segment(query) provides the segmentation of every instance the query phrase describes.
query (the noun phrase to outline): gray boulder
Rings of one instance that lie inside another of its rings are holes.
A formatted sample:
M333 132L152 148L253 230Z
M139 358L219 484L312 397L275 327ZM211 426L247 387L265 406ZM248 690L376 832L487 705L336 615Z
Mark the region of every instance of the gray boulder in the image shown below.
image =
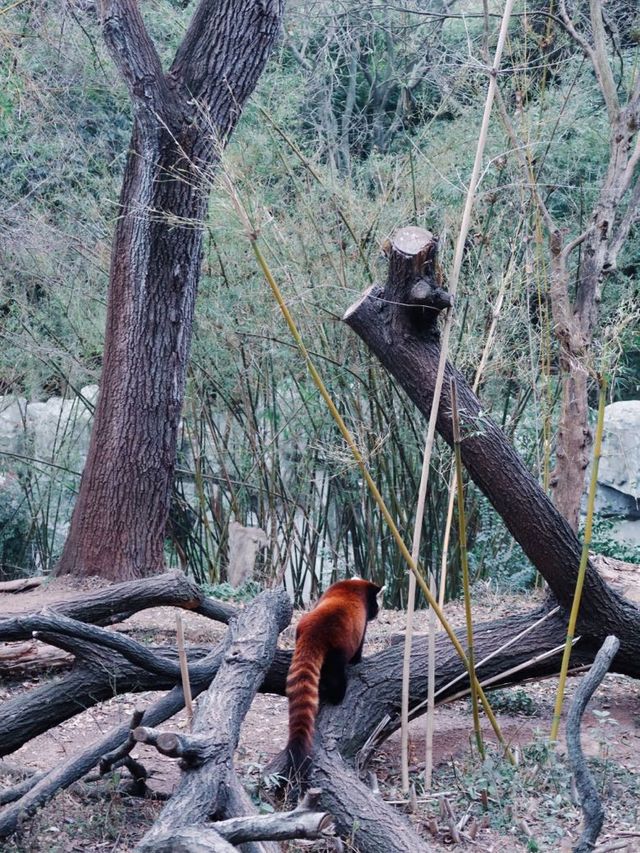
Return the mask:
M598 472L598 488L596 498L596 512L602 516L616 516L626 518L640 518L640 400L614 402L606 407L602 451Z

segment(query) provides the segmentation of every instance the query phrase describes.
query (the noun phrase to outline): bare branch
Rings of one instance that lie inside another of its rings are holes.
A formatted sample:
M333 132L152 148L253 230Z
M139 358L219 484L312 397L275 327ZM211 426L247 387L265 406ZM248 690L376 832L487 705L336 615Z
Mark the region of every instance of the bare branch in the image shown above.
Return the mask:
M182 828L203 825L211 814L219 814L224 808L228 781L236 778L233 763L233 754L238 741L240 727L256 692L262 683L274 657L278 635L291 620L292 606L285 592L281 590L262 592L230 627L224 644L222 664L209 688L198 704L194 719L192 735L177 735L145 729L140 733L147 742L153 742L167 754L182 754L183 759L189 759L188 769L175 792L152 827L139 844L139 851L158 850L158 841L170 833L181 832Z
M565 261L576 248L583 243L590 233L592 229L588 228L571 241L562 248L561 252Z
M635 170L640 160L640 134L636 137L636 141L633 153L630 156L621 181L621 195L625 192L631 184Z
M561 20L567 31L578 45L582 48L584 52L590 60L597 74L597 64L592 46L589 43L576 29L574 24L567 12L565 0L560 0L559 8Z
M602 8L600 0L590 0L592 29L594 42L592 46L583 35L579 33L567 12L565 0L560 0L560 17L567 31L588 57L593 67L599 87L603 96L611 123L616 121L620 112L620 105L607 55L602 16Z
M566 727L567 753L573 772L584 816L584 828L578 844L573 848L575 853L588 853L593 850L604 820L604 812L597 789L587 765L580 741L580 728L583 715L589 701L607 673L620 645L616 636L608 636L599 651L589 672L582 680L575 694L567 719Z
M590 9L593 37L593 51L592 60L596 74L604 99L611 123L614 123L620 114L620 105L610 64L607 55L601 0L590 0Z
M52 603L49 607L50 614L60 614L84 623L107 624L149 607L171 605L193 610L202 607L200 611L204 615L224 621L236 611L228 605L204 599L202 592L196 584L181 572L171 572L140 580L129 581L105 587L92 594L85 594L76 598ZM26 612L0 620L0 640L9 641L30 639L32 628L21 622L22 618L33 615Z
M335 830L332 817L329 813L317 810L321 791L312 788L294 810L275 814L232 818L215 823L215 830L224 838L235 845L254 840L271 840L276 841L301 838L312 839L334 836Z
M539 192L538 187L524 152L522 143L516 132L508 112L500 89L496 88L495 96L499 114L512 146L512 150L520 165L526 185L530 190L550 235L558 230L556 225L546 205Z
M158 53L147 31L136 0L101 0L101 14L103 34L105 42L118 69L126 84L135 107L140 112L146 111L156 116L160 116L168 123L170 111L176 107L175 102L164 75Z

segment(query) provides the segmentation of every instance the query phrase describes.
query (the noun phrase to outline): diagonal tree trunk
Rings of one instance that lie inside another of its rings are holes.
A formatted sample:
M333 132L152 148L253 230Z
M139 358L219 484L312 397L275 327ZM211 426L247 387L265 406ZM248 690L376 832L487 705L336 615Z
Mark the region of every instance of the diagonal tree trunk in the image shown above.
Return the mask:
M112 252L102 380L89 450L68 538L56 573L93 574L120 580L150 575L162 570L164 537L176 454L176 444L202 254L202 229L207 210L209 175L235 126L243 106L255 86L278 35L284 0L201 0L168 74L164 73L155 47L146 30L136 0L105 0L101 5L104 38L129 90L134 109L134 127L122 187Z
M456 378L463 435L461 449L463 461L471 477L489 499L532 563L543 576L562 607L569 608L572 602L581 554L581 545L566 520L551 502L510 444L502 430L483 412L481 404L459 372L447 364L436 428L449 444L453 443L449 384L452 377ZM416 238L410 241L401 229L394 237L391 246L389 277L384 288L374 284L345 314L346 323L357 332L427 417L430 412L439 357L438 313L446 303L446 296L437 284L434 265L437 241L428 231L422 231L422 246ZM639 650L634 634L640 624L640 610L606 584L590 561L586 574L578 630L600 644L610 632L621 638L621 648L616 659L618 666L631 665ZM405 251L409 244L428 262L416 270L414 252Z

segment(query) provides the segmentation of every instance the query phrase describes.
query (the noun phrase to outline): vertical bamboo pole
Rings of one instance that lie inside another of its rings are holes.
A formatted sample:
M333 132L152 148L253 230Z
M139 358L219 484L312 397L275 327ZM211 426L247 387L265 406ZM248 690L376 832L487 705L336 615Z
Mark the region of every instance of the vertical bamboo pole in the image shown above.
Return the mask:
M467 654L475 736L480 755L484 760L485 754L479 717L478 694L476 687L477 681L475 670L473 632L470 586L467 551L466 523L464 505L463 469L460 446L461 440L456 381L452 378L451 386L452 423L457 489L459 551L463 575L463 584L465 607L465 614L467 633Z
M185 644L182 614L178 611L176 614L176 624L177 646L178 651L182 685L185 702L189 730L191 730L193 715L193 706Z
M465 244L470 225L471 214L479 181L493 103L497 86L497 78L514 0L506 0L497 44L492 65L480 132L454 256L453 267L448 282L448 289L451 296L455 296L461 270ZM416 587L413 572L409 577L409 594L404 653L401 710L401 770L403 792L408 792L408 727L409 671ZM426 493L429 467L435 435L435 427L438 411L453 319L453 311L449 311L442 334L440 357L424 451L420 491ZM422 516L417 508L412 553L412 561L417 567L419 550L419 539L422 522ZM435 680L435 670L429 670L428 677L429 681ZM434 730L431 723L427 731Z

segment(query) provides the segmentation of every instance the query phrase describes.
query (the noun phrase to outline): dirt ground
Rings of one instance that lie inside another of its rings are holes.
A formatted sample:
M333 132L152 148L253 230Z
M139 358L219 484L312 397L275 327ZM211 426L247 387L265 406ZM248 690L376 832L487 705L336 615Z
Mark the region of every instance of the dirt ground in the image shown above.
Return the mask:
M503 730L519 760L515 769L502 760L492 741L492 732L485 727L489 755L483 763L471 743L472 724L469 702L464 699L436 708L434 743L434 774L431 790L424 791L424 717L411 724L410 754L415 793L411 804L400 790L400 733L391 736L370 764L384 798L406 813L433 850L475 850L487 853L527 851L570 851L580 833L581 815L575 800L561 742L558 753L546 742L555 698L556 679L489 694ZM592 701L583 724L583 743L606 809L605 823L599 841L599 851L640 851L640 682L610 674ZM61 793L24 826L21 834L0 848L8 853L70 853L74 851L131 851L163 806L158 800L134 798L122 792L122 779L116 774L99 783L80 783ZM65 760L116 725L129 720L135 708L144 708L160 694L150 692L119 697L90 709L33 740L7 758L10 763L29 770L46 770ZM259 768L285 744L287 727L286 700L280 697L258 695L244 724L237 754L237 767L252 794L268 811L271 807L259 781ZM0 595L0 614L36 611L54 602L97 588L94 582L82 586L62 578L29 592ZM173 642L175 638L175 609L157 608L141 612L117 627L143 642ZM160 797L169 796L181 773L175 762L142 745L133 752L150 772L149 787ZM478 622L532 606L532 597L500 596L483 587L477 590L474 619ZM364 655L385 647L403 630L404 614L385 610L370 626ZM183 612L187 644L215 644L226 628L197 615ZM35 687L43 677L57 678L60 671L6 678L0 683L0 701ZM294 842L286 847L290 851L333 849L333 845ZM454 625L463 623L462 607L456 603L447 606L447 615ZM186 728L184 711L163 726L169 730ZM294 631L292 625L282 634L281 645L292 646ZM426 615L418 612L416 631L426 631ZM16 780L0 774L0 786L9 787ZM568 702L576 685L576 679L569 682Z

